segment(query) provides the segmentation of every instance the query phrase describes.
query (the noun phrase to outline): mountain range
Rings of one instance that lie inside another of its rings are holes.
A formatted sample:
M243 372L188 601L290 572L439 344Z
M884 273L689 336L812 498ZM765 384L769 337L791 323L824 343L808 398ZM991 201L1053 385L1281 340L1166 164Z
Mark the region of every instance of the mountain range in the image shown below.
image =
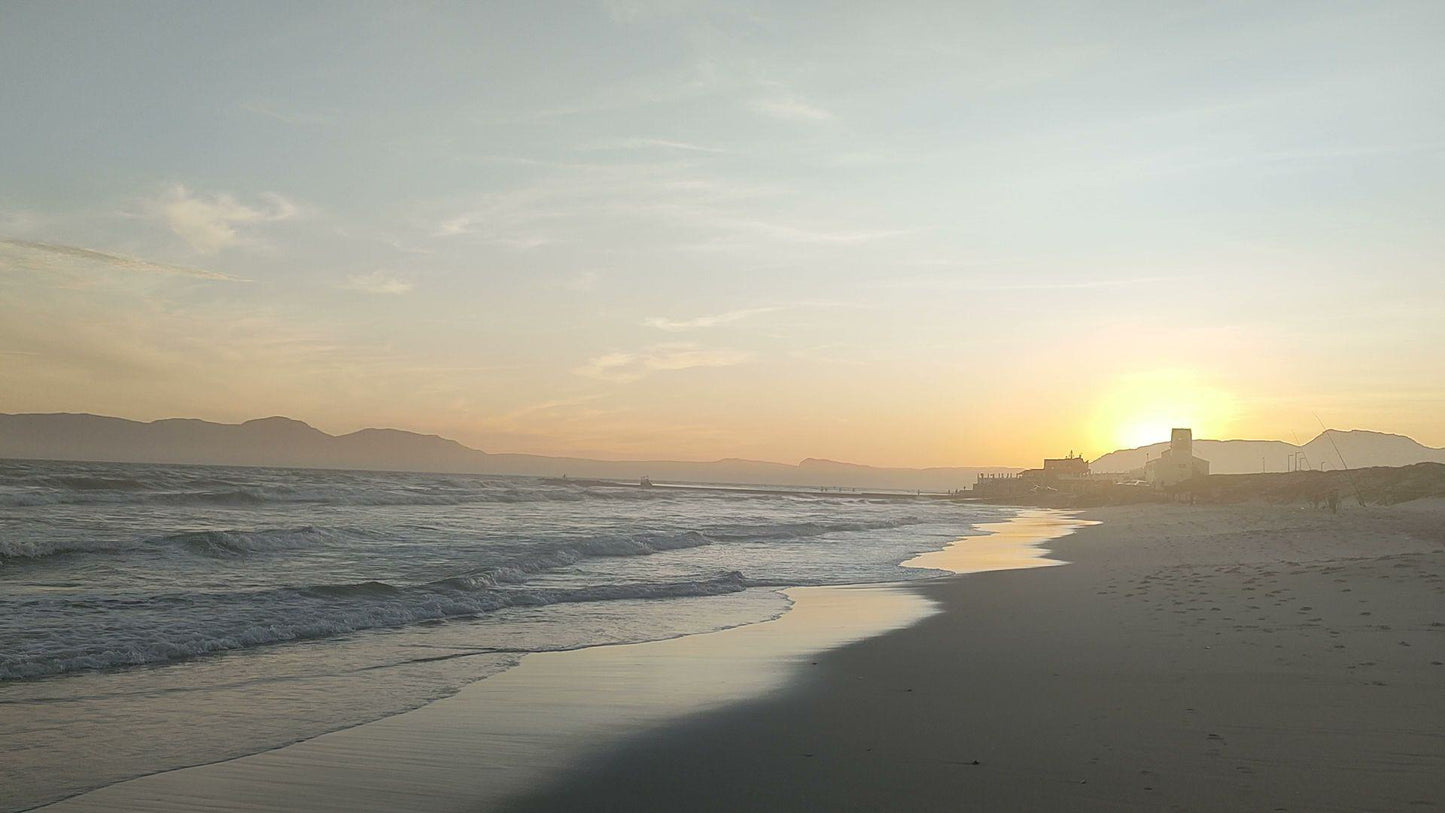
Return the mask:
M1329 429L1303 445L1274 440L1194 440L1193 455L1211 462L1210 472L1216 474L1239 474L1265 471L1280 472L1295 468L1336 469L1381 466L1403 466L1423 462L1445 462L1445 449L1428 447L1406 436L1363 430L1344 431ZM1166 441L1147 446L1112 452L1093 461L1090 468L1095 472L1129 472L1143 467L1147 459L1158 457L1170 444Z
M970 487L980 474L1018 471L1007 467L885 468L808 458L795 465L743 459L704 461L612 461L519 454L490 454L441 437L393 429L365 429L336 437L290 417L270 417L230 425L194 419L167 419L145 422L87 414L58 413L54 414L0 414L0 458L8 458L436 472L586 478L635 481L644 476L660 481L782 485L943 491Z
M233 425L181 418L144 422L87 414L0 414L0 458L411 471L636 480L644 475L658 481L671 481L943 491L970 487L980 474L1012 473L1020 469L1007 467L885 468L809 458L796 465L734 458L711 461L612 461L519 454L490 454L438 436L393 429L369 429L333 436L298 420L274 416ZM1328 430L1302 446L1280 441L1244 440L1195 440L1194 454L1210 461L1213 474L1284 471L1294 458L1300 467L1356 468L1445 461L1445 449L1429 448L1405 436L1360 430ZM1168 447L1166 442L1109 453L1092 462L1094 472L1131 472Z

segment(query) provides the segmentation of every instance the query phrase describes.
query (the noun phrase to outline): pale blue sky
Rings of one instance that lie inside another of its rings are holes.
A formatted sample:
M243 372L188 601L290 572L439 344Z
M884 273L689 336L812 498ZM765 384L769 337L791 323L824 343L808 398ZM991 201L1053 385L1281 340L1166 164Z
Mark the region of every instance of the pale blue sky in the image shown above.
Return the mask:
M239 419L282 412L337 432L378 424L440 432L489 450L624 456L839 458L882 464L1024 463L1067 446L1101 454L1142 426L1190 420L1200 436L1282 437L1317 430L1312 412L1339 426L1399 431L1445 446L1445 230L1445 4L1431 3L1122 3L758 4L730 3L422 4L0 2L0 409Z

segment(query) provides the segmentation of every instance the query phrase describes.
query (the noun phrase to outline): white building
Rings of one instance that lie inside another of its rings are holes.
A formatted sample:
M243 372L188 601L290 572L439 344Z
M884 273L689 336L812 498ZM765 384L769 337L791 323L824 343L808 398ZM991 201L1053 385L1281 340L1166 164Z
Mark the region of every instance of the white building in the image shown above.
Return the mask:
M1145 469L1145 479L1152 485L1163 487L1173 485L1196 476L1208 475L1210 465L1208 461L1192 455L1192 430L1188 428L1174 428L1171 433L1171 445L1156 459L1147 461Z

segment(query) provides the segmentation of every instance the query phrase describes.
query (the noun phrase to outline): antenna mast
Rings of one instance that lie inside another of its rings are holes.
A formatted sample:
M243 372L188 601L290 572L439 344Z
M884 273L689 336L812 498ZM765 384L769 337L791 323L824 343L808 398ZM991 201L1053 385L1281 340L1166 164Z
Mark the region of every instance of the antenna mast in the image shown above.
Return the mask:
M1332 436L1327 436L1330 430L1326 428L1319 416L1315 414L1316 420L1320 423L1322 430L1322 434L1326 435L1340 460L1348 481L1355 493L1359 504L1363 507L1365 504L1350 469L1345 461Z

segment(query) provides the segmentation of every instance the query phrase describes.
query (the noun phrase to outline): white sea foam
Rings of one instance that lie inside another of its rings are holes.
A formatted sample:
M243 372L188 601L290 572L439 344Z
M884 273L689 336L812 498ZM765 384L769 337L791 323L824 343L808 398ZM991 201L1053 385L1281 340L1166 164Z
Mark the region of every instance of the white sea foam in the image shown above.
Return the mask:
M401 627L423 622L473 616L511 607L530 607L572 603L710 596L742 591L748 586L741 573L731 572L706 579L661 583L629 583L594 585L572 589L540 588L491 589L442 583L406 588L375 581L352 584L323 585L278 593L212 598L161 596L151 602L85 601L72 603L72 610L106 610L110 604L129 608L130 622L112 623L102 637L88 624L78 624L69 636L61 633L0 652L0 680L34 678L70 672L179 661L202 655L295 641L322 639L369 630ZM193 612L172 615L175 604L187 604Z
M0 504L11 506L12 519L0 537L0 579L8 579L0 604L0 680L175 661L295 641L324 641L379 629L399 629L457 619L482 619L509 608L626 601L655 602L738 592L752 585L814 584L918 577L895 566L914 552L942 546L966 526L969 515L947 504L889 501L874 503L847 497L635 489L488 477L0 461Z
M479 476L0 461L0 678L13 719L68 719L63 744L40 725L8 731L0 741L0 786L8 763L33 765L46 746L67 757L45 771L68 771L68 787L84 786L91 760L128 749L140 773L267 747L413 705L501 668L515 653L668 637L772 618L785 606L771 586L889 581L929 576L897 565L919 552L941 548L995 510L926 500L865 500L850 496L648 489ZM216 707L246 709L209 740L207 721ZM185 743L167 753L131 748L140 729L148 742ZM158 687L187 694L188 702L153 697ZM88 744L84 761L65 750L71 741ZM62 705L83 703L84 715L66 718ZM290 680L280 692L261 683Z

